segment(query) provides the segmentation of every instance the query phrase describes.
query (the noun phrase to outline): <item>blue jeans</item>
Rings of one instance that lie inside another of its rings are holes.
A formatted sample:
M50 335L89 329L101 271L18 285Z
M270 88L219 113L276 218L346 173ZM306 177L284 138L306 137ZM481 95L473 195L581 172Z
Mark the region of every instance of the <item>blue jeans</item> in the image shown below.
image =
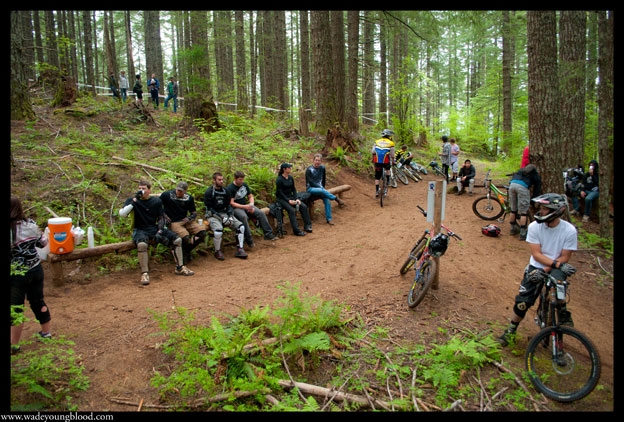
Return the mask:
M325 214L326 220L330 221L332 219L331 210L331 200L335 200L336 196L332 194L324 188L311 187L307 189L307 192L319 197L323 200L325 209Z
M595 199L599 197L599 191L583 191L586 193L585 200L585 206L584 215L588 216L591 214L592 204ZM572 198L573 208L578 212L580 212L579 207L580 209L578 198L576 196Z
M164 106L166 109L168 106L168 101L171 99L173 99L173 109L175 114L177 111L177 95L170 95L165 99Z

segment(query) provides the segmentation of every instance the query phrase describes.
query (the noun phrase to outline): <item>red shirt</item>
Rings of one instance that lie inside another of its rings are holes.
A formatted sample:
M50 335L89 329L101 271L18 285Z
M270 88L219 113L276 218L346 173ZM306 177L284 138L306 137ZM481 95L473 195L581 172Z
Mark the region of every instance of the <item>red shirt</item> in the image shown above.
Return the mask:
M523 153L521 165L521 168L523 168L527 165L529 164L529 148L528 146L524 149Z

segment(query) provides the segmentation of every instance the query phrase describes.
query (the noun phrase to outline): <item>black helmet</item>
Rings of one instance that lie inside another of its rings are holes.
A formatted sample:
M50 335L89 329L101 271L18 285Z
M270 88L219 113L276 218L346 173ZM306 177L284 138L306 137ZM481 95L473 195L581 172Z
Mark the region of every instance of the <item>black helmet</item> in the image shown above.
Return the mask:
M531 199L532 203L538 204L549 209L551 211L546 215L541 215L537 212L534 216L535 220L539 223L549 222L561 216L566 210L568 206L566 197L567 196L555 193L547 193Z
M390 139L392 139L392 136L396 134L392 131L388 129L384 129L381 134L381 136Z
M431 256L436 257L441 257L445 253L449 243L449 237L445 234L439 233L430 240L429 247L429 252Z

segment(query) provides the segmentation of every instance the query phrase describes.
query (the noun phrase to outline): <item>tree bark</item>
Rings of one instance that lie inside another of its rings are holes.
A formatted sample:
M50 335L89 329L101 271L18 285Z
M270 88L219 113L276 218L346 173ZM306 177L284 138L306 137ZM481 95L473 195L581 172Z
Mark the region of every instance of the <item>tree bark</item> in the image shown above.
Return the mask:
M557 64L556 11L527 11L528 86L528 106L530 150L530 162L536 166L542 180L542 192L550 192L563 193L563 186L562 173L564 167L559 126L560 109Z
M30 97L28 91L28 87L24 62L25 57L21 35L23 31L21 30L23 22L18 11L10 11L10 23L11 27L10 36L11 48L10 52L11 62L10 70L11 74L10 85L10 116L11 120L22 120L33 119L35 115L30 102Z

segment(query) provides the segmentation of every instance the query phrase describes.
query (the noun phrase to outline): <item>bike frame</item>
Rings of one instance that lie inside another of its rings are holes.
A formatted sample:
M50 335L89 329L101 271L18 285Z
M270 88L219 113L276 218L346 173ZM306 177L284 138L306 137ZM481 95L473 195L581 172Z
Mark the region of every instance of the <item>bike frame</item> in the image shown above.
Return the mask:
M488 191L486 195L489 199L492 198L500 203L504 210L504 214L509 214L510 210L508 196L508 192L503 192L497 187L492 183L492 179L486 177L486 182ZM493 190L495 194L494 196L491 195Z

